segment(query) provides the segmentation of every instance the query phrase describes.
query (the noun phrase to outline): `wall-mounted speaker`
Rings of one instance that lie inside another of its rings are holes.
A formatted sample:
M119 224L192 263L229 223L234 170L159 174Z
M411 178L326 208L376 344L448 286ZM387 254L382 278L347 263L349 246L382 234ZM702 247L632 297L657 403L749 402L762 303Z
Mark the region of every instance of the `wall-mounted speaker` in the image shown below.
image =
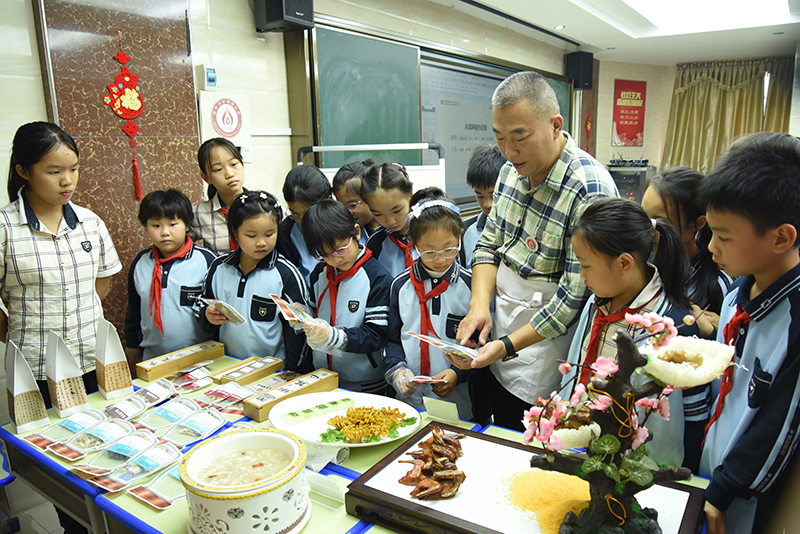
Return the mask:
M565 54L566 76L574 79L574 89L592 89L593 67L593 54L589 52L581 51Z
M313 7L313 0L255 0L255 13L256 29L260 32L282 32L314 28Z

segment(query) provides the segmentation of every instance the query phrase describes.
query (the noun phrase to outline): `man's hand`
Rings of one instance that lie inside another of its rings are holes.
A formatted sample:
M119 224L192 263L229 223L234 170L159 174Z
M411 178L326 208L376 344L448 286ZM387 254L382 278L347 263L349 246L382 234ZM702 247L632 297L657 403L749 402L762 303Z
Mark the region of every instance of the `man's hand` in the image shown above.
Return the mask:
M486 367L506 356L506 351L505 346L500 340L492 341L477 349L479 357L472 360L467 360L451 354L445 353L445 356L449 362L457 368L465 370Z
M485 345L492 330L493 324L491 314L488 308L484 309L472 309L460 323L456 332L456 339L461 345L473 348ZM475 331L480 331L479 338L481 344L477 344L470 339Z
M708 502L706 500L704 507L704 511L706 515L706 520L708 527L707 534L726 534L726 512L722 511L718 509Z

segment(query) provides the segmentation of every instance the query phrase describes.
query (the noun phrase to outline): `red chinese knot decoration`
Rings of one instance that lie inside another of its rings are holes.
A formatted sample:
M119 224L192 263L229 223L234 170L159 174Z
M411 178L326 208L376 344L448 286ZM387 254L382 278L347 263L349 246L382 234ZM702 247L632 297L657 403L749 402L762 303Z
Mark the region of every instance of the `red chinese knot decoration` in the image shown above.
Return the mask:
M116 75L114 83L107 84L109 93L103 97L103 103L109 106L115 114L124 119L128 119L122 129L130 138L129 144L133 150L133 174L136 197L141 200L142 194L135 148L137 143L135 137L140 128L132 121L143 112L143 99L139 91L138 81L139 77L131 72L123 65L131 59L122 49L122 32L118 28L119 52L114 57L121 65L121 72Z

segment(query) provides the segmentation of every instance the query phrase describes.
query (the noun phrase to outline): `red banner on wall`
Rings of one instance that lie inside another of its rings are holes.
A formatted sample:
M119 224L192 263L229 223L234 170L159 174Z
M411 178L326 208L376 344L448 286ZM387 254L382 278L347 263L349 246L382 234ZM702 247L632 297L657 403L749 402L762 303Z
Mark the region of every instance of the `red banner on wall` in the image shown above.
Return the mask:
M615 80L613 121L612 126L612 146L619 147L626 146L643 147L644 116L645 106L646 82L623 80Z

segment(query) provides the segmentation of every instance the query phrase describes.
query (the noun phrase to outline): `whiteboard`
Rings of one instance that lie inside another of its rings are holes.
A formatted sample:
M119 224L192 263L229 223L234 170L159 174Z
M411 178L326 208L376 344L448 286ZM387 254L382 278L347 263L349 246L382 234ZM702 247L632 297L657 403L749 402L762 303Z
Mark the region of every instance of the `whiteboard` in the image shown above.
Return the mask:
M444 145L447 163L446 174L446 191L449 196L459 202L474 200L474 191L465 181L469 160L473 150L480 144L496 142L492 127L492 113L491 98L496 87L509 75L516 71L500 71L492 73L444 64L433 60L423 60L420 65L421 119L422 142L437 142ZM559 101L561 114L564 118L564 130L568 129L569 120L570 84L547 77ZM436 164L436 158L434 153L423 153L423 164Z

